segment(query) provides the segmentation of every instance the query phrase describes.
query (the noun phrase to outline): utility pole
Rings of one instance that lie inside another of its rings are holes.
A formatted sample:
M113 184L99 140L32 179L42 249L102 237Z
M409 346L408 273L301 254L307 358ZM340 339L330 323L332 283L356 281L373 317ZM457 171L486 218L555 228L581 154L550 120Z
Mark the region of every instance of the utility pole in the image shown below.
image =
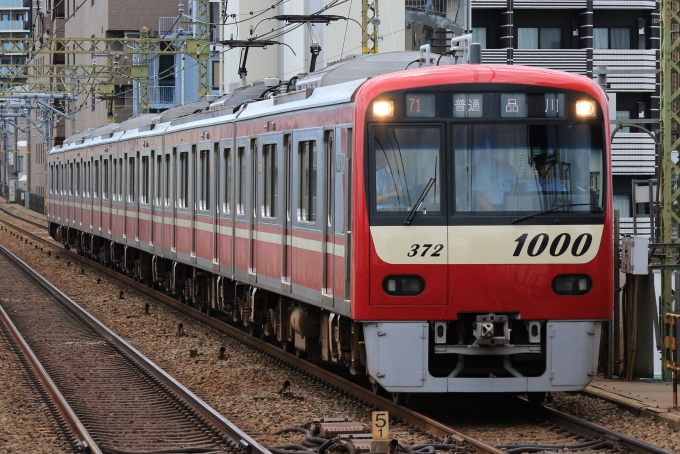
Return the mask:
M378 28L380 21L378 18L378 0L362 0L362 24L363 29L362 34L362 53L366 54L379 52L378 39Z
M660 327L664 326L665 314L673 312L673 304L674 296L672 288L673 271L680 269L678 255L680 244L678 240L678 228L680 224L679 210L680 194L677 183L680 168L671 158L672 151L680 149L680 142L677 131L680 120L680 106L677 99L680 94L677 81L680 74L678 48L680 41L678 33L680 26L680 4L673 0L660 0L661 25L660 62L660 115L661 149L658 158L659 169L660 213L661 287L661 295L659 307ZM671 373L666 367L666 361L673 358L662 358L663 381L670 381Z

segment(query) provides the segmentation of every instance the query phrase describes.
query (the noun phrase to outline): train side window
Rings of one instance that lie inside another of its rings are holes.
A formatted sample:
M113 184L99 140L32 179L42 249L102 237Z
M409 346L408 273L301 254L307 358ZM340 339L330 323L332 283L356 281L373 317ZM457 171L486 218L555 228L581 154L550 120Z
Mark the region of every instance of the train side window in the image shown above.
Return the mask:
M189 174L189 152L180 153L179 180L178 207L182 208L186 208L188 205Z
M69 195L74 195L74 186L75 188L74 182L75 178L74 171L74 163L69 163Z
M237 214L241 215L245 214L245 205L246 183L246 164L245 147L238 147L239 183L237 197Z
M85 180L84 190L83 193L84 196L89 197L91 192L91 162L86 162L88 163L84 163L85 176L84 180Z
M316 193L317 171L317 147L315 141L305 141L299 143L299 176L300 180L299 193L299 220L306 222L316 222Z
M76 176L76 180L75 195L78 196L80 195L81 185L81 177L82 179L81 172L81 163L79 162L77 163L76 164L76 170L75 168Z
M118 186L117 184L119 176L118 175L118 160L114 158L113 163L113 170L112 199L114 200L118 200L117 193Z
M167 208L170 206L171 174L171 159L170 154L165 156L165 196L164 204Z
M276 153L277 149L276 144L271 144L269 145L264 145L263 150L264 169L263 170L264 195L263 200L263 217L276 218L276 209L278 197L278 166Z
M224 165L223 164L224 171L223 188L224 192L224 196L222 206L222 212L226 214L231 214L231 198L232 190L231 192L232 180L232 165L231 148L225 148L223 153Z
M150 202L148 197L149 193L149 157L144 155L141 159L141 163L140 184L141 182L140 191L140 203L147 204Z
M154 203L157 207L162 205L162 156L158 155L156 158L156 165L153 172L154 176L154 186L155 190L154 199L155 199Z
M134 202L135 200L135 157L130 157L128 161L128 174L129 178L128 193L128 202Z
M123 158L119 158L118 179L118 201L123 201Z
M99 190L100 176L100 170L99 161L97 160L95 161L94 162L94 176L93 197L95 198L99 198L99 194L100 194Z
M209 199L210 177L209 173L210 167L210 152L207 150L200 150L200 179L198 187L199 190L198 205L199 210L210 210Z

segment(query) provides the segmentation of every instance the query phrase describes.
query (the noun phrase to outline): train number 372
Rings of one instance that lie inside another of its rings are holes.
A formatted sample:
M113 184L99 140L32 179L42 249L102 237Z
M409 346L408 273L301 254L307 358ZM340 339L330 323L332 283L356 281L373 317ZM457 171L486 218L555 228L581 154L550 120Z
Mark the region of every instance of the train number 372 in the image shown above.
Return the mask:
M429 244L413 244L410 250L407 255L409 257L414 257L418 255L425 257L430 251L429 256L434 257L439 257L442 250L443 250L444 246L443 244L435 244L437 245ZM430 253L431 248L432 250Z
M584 255L589 249L592 243L592 235L589 233L584 233L575 238L573 242L570 234L566 233L558 234L551 242L548 233L539 233L532 238L529 243L526 252L530 257L535 257L543 254L550 244L549 251L550 255L554 257L558 257L570 251L572 256L579 257ZM529 235L525 233L513 241L517 243L513 256L517 257L522 254Z

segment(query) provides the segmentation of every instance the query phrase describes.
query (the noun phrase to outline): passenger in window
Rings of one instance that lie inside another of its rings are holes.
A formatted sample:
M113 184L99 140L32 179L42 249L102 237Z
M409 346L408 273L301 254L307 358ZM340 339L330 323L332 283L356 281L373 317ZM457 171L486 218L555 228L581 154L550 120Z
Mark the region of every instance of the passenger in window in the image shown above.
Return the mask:
M533 158L533 163L536 171L535 180L527 183L525 190L546 194L553 194L559 192L564 192L566 189L562 181L561 181L554 176L554 169L556 162L555 154L541 153Z
M472 188L474 207L474 211L498 211L502 209L506 196L513 193L516 189L517 183L517 173L514 167L506 161L507 151L496 147L489 143L486 150L480 150L476 152L472 170Z
M376 152L376 209L379 211L395 211L407 209L409 196L408 191L410 186L410 182L403 169L397 162L394 154L390 151L388 160L387 152L380 150Z

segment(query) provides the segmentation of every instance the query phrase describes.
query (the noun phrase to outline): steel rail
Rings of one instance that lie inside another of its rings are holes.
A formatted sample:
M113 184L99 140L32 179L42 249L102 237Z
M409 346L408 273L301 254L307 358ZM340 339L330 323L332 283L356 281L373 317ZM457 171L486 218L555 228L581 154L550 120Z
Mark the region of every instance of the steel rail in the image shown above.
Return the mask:
M62 418L66 423L82 448L84 452L88 452L92 454L101 454L101 451L85 427L55 384L19 331L11 320L2 306L0 306L0 320L28 362ZM1 246L0 252L9 257L5 248Z
M467 441L480 453L491 453L498 454L502 451L481 441L457 431L446 425L404 407L395 404L390 400L377 395L362 387L282 350L275 346L250 335L237 328L181 303L169 296L152 289L98 263L56 245L27 231L22 232L38 241L48 244L52 248L99 271L132 287L136 290L167 305L192 318L206 324L275 358L286 363L315 378L352 395L372 406L388 411L394 416L403 421L440 438L449 436L457 441ZM537 408L547 420L573 431L592 438L604 437L608 440L618 442L638 453L647 454L670 454L671 452L604 428L556 410L541 406ZM0 219L0 223L8 224L14 228L21 228Z
M50 296L60 303L82 322L94 328L108 340L128 355L158 380L163 385L180 397L217 430L222 432L232 440L235 445L243 449L249 454L271 454L269 451L236 426L176 380L134 348L89 313L6 248L0 244L0 252L19 267L27 276ZM31 235L30 232L24 232Z
M24 222L26 222L41 228L45 229L49 228L45 225L41 224L40 223L20 216L7 210L4 208L0 207L0 211L1 211Z

